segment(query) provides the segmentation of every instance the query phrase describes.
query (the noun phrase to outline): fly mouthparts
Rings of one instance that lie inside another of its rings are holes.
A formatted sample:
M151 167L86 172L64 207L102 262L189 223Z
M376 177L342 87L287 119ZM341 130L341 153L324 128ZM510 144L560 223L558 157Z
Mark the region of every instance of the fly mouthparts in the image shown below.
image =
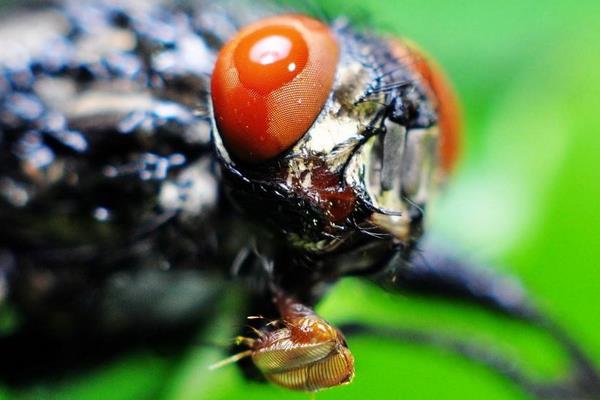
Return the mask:
M209 369L213 370L236 362L250 356L254 364L268 380L277 385L293 390L312 392L350 383L354 375L354 359L341 332L319 316L310 308L285 295L278 289L274 300L279 308L282 317L278 324L267 324L260 330L255 330L257 338L238 337L236 342L248 348L210 366Z

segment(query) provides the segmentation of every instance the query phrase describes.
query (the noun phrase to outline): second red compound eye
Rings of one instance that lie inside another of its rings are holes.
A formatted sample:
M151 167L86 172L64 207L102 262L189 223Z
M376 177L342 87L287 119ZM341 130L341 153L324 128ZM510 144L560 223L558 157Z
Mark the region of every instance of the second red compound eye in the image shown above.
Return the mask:
M217 128L228 150L241 160L248 162L259 162L273 158L288 149L305 134L319 114L327 99L332 87L339 55L339 48L329 28L319 21L301 15L290 15L268 18L247 27L223 47L218 57L211 81L211 94Z

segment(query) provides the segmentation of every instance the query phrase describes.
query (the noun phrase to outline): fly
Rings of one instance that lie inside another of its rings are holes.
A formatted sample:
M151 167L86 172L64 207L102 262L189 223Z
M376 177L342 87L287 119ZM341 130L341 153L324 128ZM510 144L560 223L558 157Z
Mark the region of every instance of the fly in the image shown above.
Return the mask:
M595 365L573 340L539 310L514 280L464 262L422 243L429 204L439 188L449 181L460 151L460 112L453 90L440 67L412 42L358 31L343 21L322 21L310 16L206 1L196 4L95 1L16 12L2 21L0 65L0 222L4 228L0 234L0 304L10 304L23 320L0 338L1 372L9 382L21 382L30 364L38 366L41 353L73 342L88 350L98 337L139 338L158 328L167 337L211 315L212 305L230 279L243 283L250 298L247 315L261 315L238 340L238 352L217 366L244 359L268 381L289 389L312 392L350 383L358 375L346 336L360 334L425 342L452 350L487 365L535 397L594 398L600 394L600 378ZM337 327L315 313L314 308L335 283L347 276L361 276L392 292L415 292L462 298L541 328L551 335L571 358L573 369L565 381L541 382L514 368L501 356L459 340L442 340L434 335L355 323Z

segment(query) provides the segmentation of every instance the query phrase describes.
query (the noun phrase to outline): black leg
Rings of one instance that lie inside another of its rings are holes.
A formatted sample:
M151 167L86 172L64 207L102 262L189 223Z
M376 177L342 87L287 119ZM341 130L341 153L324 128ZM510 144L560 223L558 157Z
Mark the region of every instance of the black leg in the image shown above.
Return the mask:
M367 325L363 323L346 323L338 326L347 337L360 336L370 336L437 348L443 351L454 353L492 369L515 384L532 397L538 399L559 399L563 400L580 399L598 399L600 395L598 388L590 387L571 379L554 382L540 382L530 377L526 372L519 368L516 362L499 351L476 342L421 330Z
M474 302L516 318L528 319L535 318L539 313L532 301L528 297L519 281L514 277L501 274L492 268L474 265L460 260L454 257L425 248L415 250L408 261L399 255L391 259L385 269L370 278L378 284L390 291L405 291L432 296L458 298Z
M568 382L541 384L531 382L519 371L504 368L509 364L497 358L495 363L481 351L471 352L472 344L449 340L441 341L427 335L416 341L440 344L464 354L466 349L469 356L492 367L522 386L539 398L579 398L600 399L600 375L596 367L580 346L572 340L566 332L541 312L515 277L503 275L496 270L463 262L454 257L425 248L414 252L411 258L407 260L399 256L392 258L384 270L371 277L374 282L388 290L407 292L443 297L458 298L478 304L506 315L526 322L544 331L556 340L568 354L572 363L573 372ZM387 334L383 330L384 336L407 336L399 332ZM376 333L371 328L362 332ZM482 360L483 356L487 361Z

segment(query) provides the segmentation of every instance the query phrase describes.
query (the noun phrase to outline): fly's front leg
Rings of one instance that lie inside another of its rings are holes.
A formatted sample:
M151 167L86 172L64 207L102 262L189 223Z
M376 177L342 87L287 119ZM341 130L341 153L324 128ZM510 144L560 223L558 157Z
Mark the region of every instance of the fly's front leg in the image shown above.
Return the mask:
M516 278L508 275L504 275L493 269L475 265L458 259L450 255L438 252L428 247L414 251L410 258L406 259L398 255L393 257L382 271L371 277L374 282L388 290L414 293L442 297L459 298L502 313L510 317L524 321L544 331L556 340L570 357L574 371L569 382L552 385L570 393L575 393L583 398L598 398L600 394L600 375L595 365L583 350L565 331L541 311ZM538 386L535 392L546 398L543 394L551 385Z
M519 280L512 276L502 274L492 268L480 266L464 261L450 255L438 252L426 247L422 249L415 249L408 261L399 253L391 259L383 270L372 277L377 284L391 291L399 290L437 296L458 298L475 302L486 307L496 310L513 317L529 320L538 318L539 313L536 306L527 295Z

